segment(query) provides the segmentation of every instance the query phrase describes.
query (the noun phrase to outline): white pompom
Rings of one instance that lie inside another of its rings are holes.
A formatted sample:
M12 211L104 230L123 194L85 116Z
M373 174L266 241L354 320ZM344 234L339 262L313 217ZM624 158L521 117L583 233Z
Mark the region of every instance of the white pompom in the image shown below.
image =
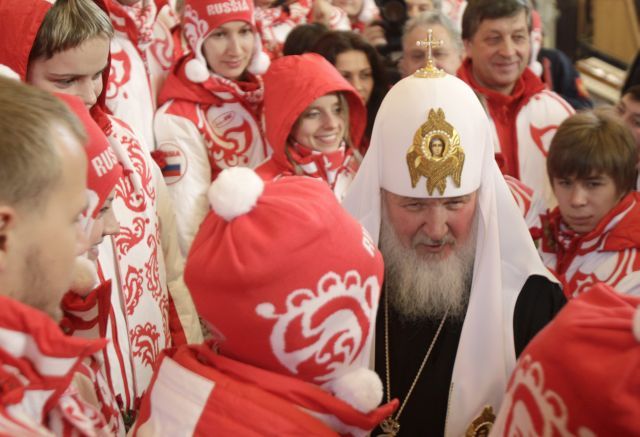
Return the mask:
M262 50L262 44L258 33L256 33L254 49L254 53L250 64L248 67L248 71L253 74L257 75L261 75L265 73L268 69L270 65L270 59L268 55Z
M208 194L209 200L212 208L216 213L227 221L230 221L236 217L247 213L253 209L262 193L264 189L264 181L252 170L245 167L232 167L222 171L211 185Z
M635 336L636 340L640 342L640 307L638 307L635 312L633 319L633 323L632 327L634 336Z
M210 73L206 64L203 60L195 58L188 61L185 67L185 74L189 80L195 83L203 83L210 77Z
M70 290L82 296L85 296L94 289L98 281L97 269L95 263L88 259L86 256L78 256L75 261L73 272L73 278Z
M349 372L342 376L328 383L325 387L331 391L335 396L344 401L359 411L366 414L375 409L381 403L383 396L383 388L382 383L378 375L372 370L365 368L360 368Z
M21 80L19 74L7 66L3 64L0 64L0 76L19 81Z

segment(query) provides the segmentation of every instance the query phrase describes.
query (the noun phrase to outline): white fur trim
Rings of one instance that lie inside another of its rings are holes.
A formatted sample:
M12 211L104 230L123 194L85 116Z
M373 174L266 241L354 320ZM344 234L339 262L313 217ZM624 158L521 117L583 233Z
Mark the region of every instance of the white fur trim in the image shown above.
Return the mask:
M0 64L0 76L19 81L21 80L19 74L7 66L3 64Z
M632 325L633 333L636 339L636 340L640 342L640 305L636 310L634 314Z
M210 77L210 73L206 64L202 59L195 58L189 61L185 67L185 74L189 80L195 83L203 83Z
M366 414L375 409L381 403L383 396L383 388L382 383L378 375L373 371L364 367L353 370L330 382L326 386L335 396L344 401L359 411Z
M73 279L70 290L82 296L85 296L93 290L98 281L98 278L96 266L93 261L89 260L85 255L76 257L73 273Z
M227 221L230 221L236 217L247 213L253 209L262 193L264 189L264 181L252 170L245 167L231 167L223 170L209 188L208 196L212 208L216 213Z

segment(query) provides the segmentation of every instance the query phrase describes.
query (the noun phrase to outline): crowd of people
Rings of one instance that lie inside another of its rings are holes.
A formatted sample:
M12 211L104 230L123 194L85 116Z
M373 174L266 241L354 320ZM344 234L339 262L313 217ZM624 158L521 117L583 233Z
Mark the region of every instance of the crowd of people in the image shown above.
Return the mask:
M570 60L560 51L541 47L542 23L530 0L405 0L399 13L391 3L361 0L0 0L0 303L0 435L136 435L143 436L212 435L387 436L638 435L640 415L640 85L626 87L617 105L594 107Z

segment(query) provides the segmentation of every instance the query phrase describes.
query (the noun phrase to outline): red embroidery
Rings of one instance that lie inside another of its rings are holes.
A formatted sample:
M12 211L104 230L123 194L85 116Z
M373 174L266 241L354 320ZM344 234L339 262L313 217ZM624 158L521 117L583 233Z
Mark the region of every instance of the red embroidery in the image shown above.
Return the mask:
M155 362L160 350L159 349L158 340L160 336L155 325L146 322L144 326L139 325L130 331L130 335L134 357L139 357L144 365L152 367Z
M172 65L173 59L173 42L169 35L163 32L156 32L154 35L150 48L151 55L157 62L164 71L168 71ZM156 35L160 33L161 36Z
M145 274L147 281L146 286L151 292L154 299L157 300L161 294L162 290L160 286L159 273L158 256L157 249L158 251L158 246L157 242L159 238L158 235L159 227L157 223L155 235L153 234L148 235L146 242L150 250L151 255L149 259L145 264Z
M241 125L227 130L223 134L218 136L211 131L211 137L207 137L208 151L212 169L222 168L248 164L249 160L246 154L253 144L253 134L250 123L246 120L243 120ZM218 161L224 163L223 166L217 165Z
M151 172L146 162L143 149L135 138L129 136L123 135L119 141L127 148L130 159L133 166L142 179L142 185L146 194L153 200L155 200L155 190L153 184L153 180Z
M530 124L530 133L533 140L535 144L541 152L546 159L548 153L548 149L546 149L542 140L542 137L549 132L558 128L558 125L550 125L543 128L538 128Z
M123 227L115 238L116 240L117 252L122 256L126 255L132 248L142 241L145 234L145 227L150 221L141 217L135 217L133 220L132 228Z
M126 311L128 315L132 315L139 302L143 292L143 277L142 279L141 271L132 266L129 266L125 280L124 288L125 290L125 299Z
M106 95L106 100L112 100L118 98L120 92L131 79L131 62L127 54L124 50L116 51L111 51L111 62L110 71ZM127 93L123 91L121 97L123 99L128 99Z

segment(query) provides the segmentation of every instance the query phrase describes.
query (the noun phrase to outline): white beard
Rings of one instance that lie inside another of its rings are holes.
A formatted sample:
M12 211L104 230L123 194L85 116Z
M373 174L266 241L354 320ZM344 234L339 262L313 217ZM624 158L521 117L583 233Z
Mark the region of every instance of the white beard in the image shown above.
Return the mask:
M384 206L383 209L380 238L380 247L385 265L385 281L389 302L406 321L415 321L421 319L441 319L447 310L449 319L463 320L467 309L472 279L477 235L477 219L472 220L474 224L466 242L460 245L450 236L445 237L444 243L453 244L453 251L443 260L440 255L420 255L412 248L407 248L403 246L389 221ZM425 240L424 236L418 235L417 240Z

